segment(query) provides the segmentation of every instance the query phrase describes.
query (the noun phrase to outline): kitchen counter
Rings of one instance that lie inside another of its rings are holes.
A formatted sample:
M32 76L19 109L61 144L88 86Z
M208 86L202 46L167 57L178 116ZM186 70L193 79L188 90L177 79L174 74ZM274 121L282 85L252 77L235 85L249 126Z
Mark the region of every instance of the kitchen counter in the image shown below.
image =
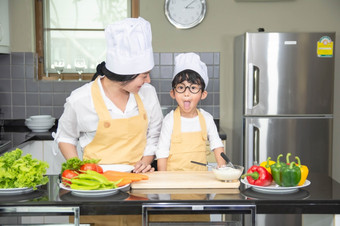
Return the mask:
M10 195L0 195L0 207L27 206L79 206L81 215L86 215L101 214L105 215L126 214L142 214L142 205L151 204L163 203L178 205L198 205L202 206L207 205L256 205L256 214L340 214L340 184L328 177L312 174L307 178L312 182L308 187L300 188L297 192L290 194L264 194L253 191L251 188L247 188L242 184L240 189L152 189L142 190L134 189L125 191L121 191L116 194L105 197L78 197L73 195L68 191L59 188L59 175L49 175L50 182L46 185L39 188L32 193L12 196ZM191 199L192 194L205 196L207 198L201 199ZM182 200L169 198L174 194L182 196Z

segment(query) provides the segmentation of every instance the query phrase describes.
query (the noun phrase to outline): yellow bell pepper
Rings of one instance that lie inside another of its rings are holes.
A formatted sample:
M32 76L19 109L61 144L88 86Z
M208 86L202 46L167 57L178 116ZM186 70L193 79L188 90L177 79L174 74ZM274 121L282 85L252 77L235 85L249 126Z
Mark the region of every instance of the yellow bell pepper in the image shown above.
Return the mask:
M295 157L298 162L297 166L300 168L301 174L301 179L299 183L298 182L298 186L300 186L304 184L307 178L309 171L308 167L304 165L301 165L301 163L300 158L296 156L297 157Z
M268 160L263 162L259 165L263 167L271 174L271 170L270 166L276 163L275 162L275 161L270 160L271 158L272 157L268 157L267 159Z

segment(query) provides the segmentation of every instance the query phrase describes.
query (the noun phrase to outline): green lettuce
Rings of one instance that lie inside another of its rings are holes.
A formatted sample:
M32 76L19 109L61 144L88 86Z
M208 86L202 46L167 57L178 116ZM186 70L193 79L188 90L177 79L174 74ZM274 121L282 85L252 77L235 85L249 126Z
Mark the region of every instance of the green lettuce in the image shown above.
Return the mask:
M49 177L45 176L47 168L50 166L47 162L36 159L33 159L31 154L27 154L24 156L22 156L23 151L17 148L17 149L6 153L0 157L0 188L4 189L13 188L18 188L31 187L35 190L37 185L43 185L48 182L48 178Z
M67 161L62 164L61 174L66 169L78 171L82 165L88 163L92 163L96 164L101 160L96 159L82 160L78 159L80 158L74 157L67 160Z

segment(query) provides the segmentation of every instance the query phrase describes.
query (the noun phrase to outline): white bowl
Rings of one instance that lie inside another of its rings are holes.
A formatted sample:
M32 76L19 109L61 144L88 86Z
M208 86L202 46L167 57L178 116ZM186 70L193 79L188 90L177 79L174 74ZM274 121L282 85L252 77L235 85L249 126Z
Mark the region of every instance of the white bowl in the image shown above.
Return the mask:
M25 125L28 126L46 126L44 127L52 126L54 125L54 121L41 122L29 121L25 121Z
M27 118L25 121L25 124L43 125L52 124L50 123L54 124L55 123L55 119L56 118L52 117L48 119L43 119L39 120L41 119L32 120L31 118Z
M130 165L124 164L110 164L106 165L102 164L100 166L102 167L104 172L110 170L114 171L127 172L131 172L134 168L135 167Z
M229 181L238 180L242 174L244 167L243 166L235 165L233 166L236 168L228 167L220 167L222 168L214 167L212 170L215 175L215 177L219 180L225 181Z
M46 125L37 125L29 123L25 123L27 127L33 131L34 132L46 132L51 128L53 127L54 123L50 123Z
M35 116L30 116L30 119L34 121L39 121L44 120L42 121L46 120L49 120L53 117L50 115L33 115Z

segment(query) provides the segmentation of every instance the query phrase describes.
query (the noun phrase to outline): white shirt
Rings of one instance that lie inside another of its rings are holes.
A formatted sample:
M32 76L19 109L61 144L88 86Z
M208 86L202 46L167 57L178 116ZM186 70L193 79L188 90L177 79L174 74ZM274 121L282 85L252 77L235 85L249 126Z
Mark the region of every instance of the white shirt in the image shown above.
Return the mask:
M172 111L166 115L163 121L162 127L161 134L159 139L158 148L156 152L156 158L168 158L169 154L171 142L171 136L173 131L174 119L174 111ZM209 141L211 150L220 147L224 147L223 143L219 136L216 125L211 114L207 112L202 109L199 109L205 120L207 129L207 137ZM181 117L181 132L194 132L201 131L201 128L198 115L197 117L189 118Z
M58 143L63 142L77 145L78 141L82 149L92 141L95 135L97 128L99 119L95 109L91 94L92 81L75 90L71 94L66 100L64 107L64 111L58 123L58 127L55 139ZM138 93L142 101L148 117L147 141L144 156L154 155L156 150L163 117L161 109L155 88L146 82L141 88ZM131 92L124 112L119 109L115 105L105 94L102 86L100 80L97 81L100 88L100 92L109 111L112 119L129 118L139 114L137 105L134 95Z

